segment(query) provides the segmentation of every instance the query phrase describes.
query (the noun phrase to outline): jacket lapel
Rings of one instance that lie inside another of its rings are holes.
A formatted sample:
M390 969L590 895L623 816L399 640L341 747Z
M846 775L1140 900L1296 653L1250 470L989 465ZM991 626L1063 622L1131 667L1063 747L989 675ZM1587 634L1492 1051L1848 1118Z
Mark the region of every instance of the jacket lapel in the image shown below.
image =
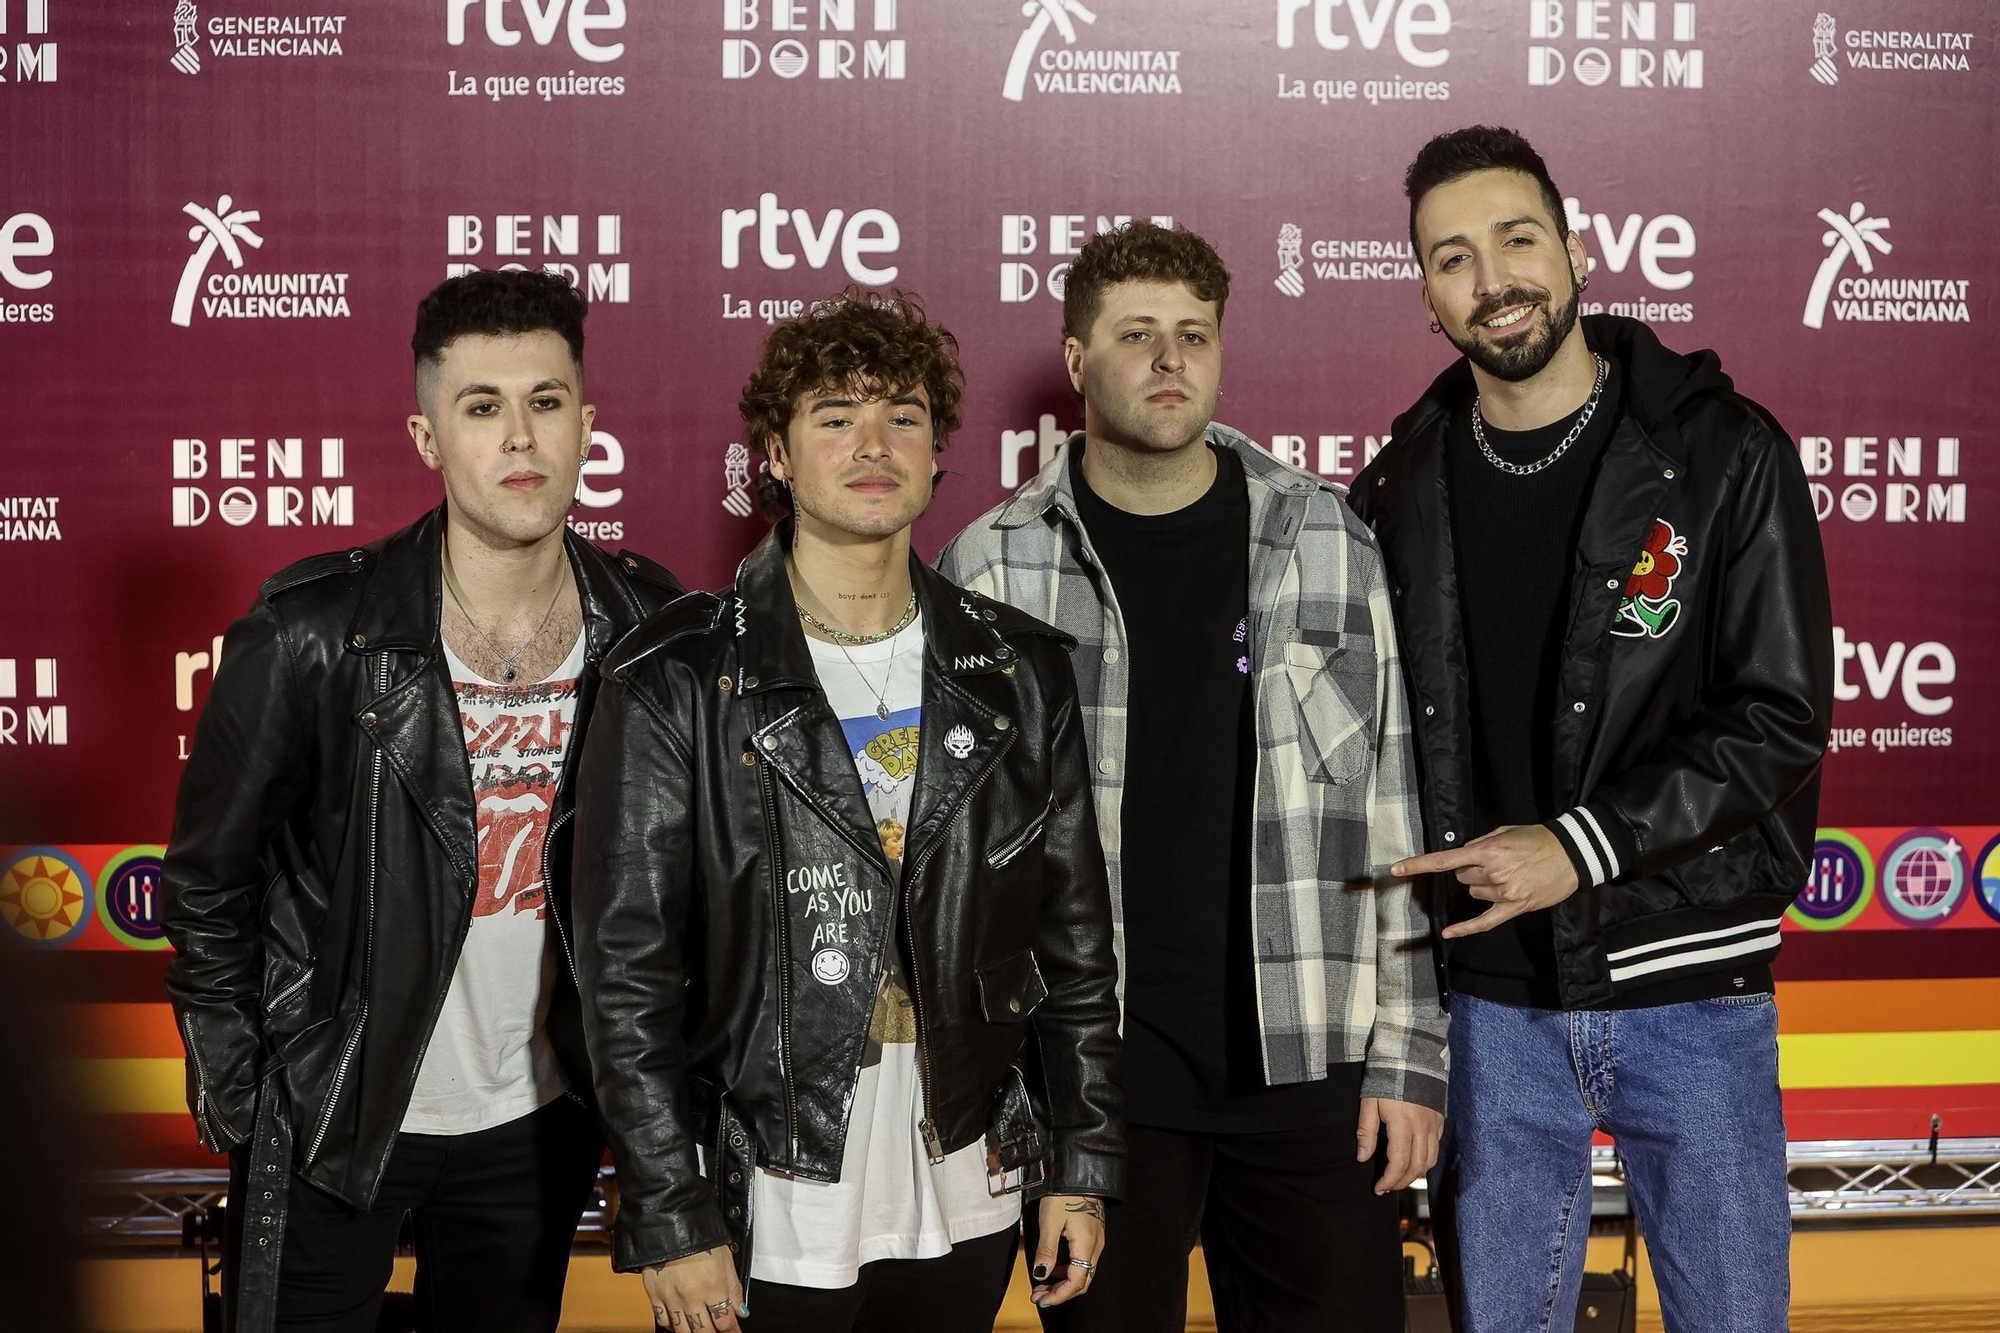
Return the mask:
M725 619L736 624L739 674L735 687L741 697L759 701L752 744L799 798L886 875L889 870L846 736L825 695L795 611L795 603L785 564L791 524L778 525L741 563Z
M439 629L443 512L439 508L381 546L344 650L367 658L363 669L376 686L382 682L383 663L405 655L416 657L415 669L396 681L393 664L388 671L392 684L369 703L357 721L377 745L470 890L477 880L476 819L469 766L456 697L444 665Z

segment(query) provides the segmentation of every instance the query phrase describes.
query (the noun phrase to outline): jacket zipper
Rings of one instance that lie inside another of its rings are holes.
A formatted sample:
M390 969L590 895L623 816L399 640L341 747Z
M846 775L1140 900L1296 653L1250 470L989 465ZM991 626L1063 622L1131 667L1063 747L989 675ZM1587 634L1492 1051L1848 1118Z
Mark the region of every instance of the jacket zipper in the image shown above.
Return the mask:
M302 987L309 982L315 969L308 967L303 974L278 993L266 1006L266 1013L274 1011Z
M569 938L560 912L553 909L553 881L549 857L557 835L563 824L574 812L574 806L558 815L545 834L542 855L545 900L551 904L550 914L555 923L561 949L568 966L572 982L580 986L580 980Z
M1054 799L1052 795L1041 813L1018 835L1005 846L988 855L987 863L990 869L1002 869L1019 856L1038 836L1054 806Z
M347 1043L329 1089L326 1105L302 1169L309 1168L316 1159L329 1130L332 1116L365 1027L369 1010L369 988L372 983L372 955L378 870L381 793L384 758L381 744L377 740L371 773L370 818L366 934L365 938L362 1001L359 1015ZM377 698L388 692L390 668L387 652L379 654Z
M184 1015L183 1026L189 1051L194 1063L197 1085L197 1099L195 1111L198 1126L207 1146L213 1151L221 1151L226 1141L216 1133L208 1115L206 1099L206 1075L195 1033L194 1014Z
M954 811L949 821L930 842L903 878L903 927L909 950L913 1004L915 1008L920 1081L923 1116L919 1124L930 1163L934 1166L945 1161L946 1157L934 1118L932 1087L933 1083L927 1025L924 1016L919 951L913 925L912 902L916 878L936 848L943 843L960 816L970 805L984 783L1010 748L1016 732L1010 728L998 749Z
M798 1154L798 1119L794 1078L791 1060L791 1033L789 1015L790 979L789 915L784 893L784 872L776 833L777 815L769 763L760 761L758 765L760 785L765 806L767 841L770 850L778 956L780 1023L779 1041L781 1073L786 1094L787 1132L791 1158L795 1161Z

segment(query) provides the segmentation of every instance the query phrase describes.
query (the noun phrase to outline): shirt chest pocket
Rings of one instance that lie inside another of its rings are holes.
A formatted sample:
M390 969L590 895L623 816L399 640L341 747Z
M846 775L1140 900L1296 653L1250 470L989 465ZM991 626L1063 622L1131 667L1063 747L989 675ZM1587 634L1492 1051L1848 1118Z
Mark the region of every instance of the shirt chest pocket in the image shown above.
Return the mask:
M1309 778L1341 785L1359 778L1369 770L1375 747L1375 709L1377 663L1372 642L1334 631L1301 630L1282 645L1284 671L1299 718L1299 745Z

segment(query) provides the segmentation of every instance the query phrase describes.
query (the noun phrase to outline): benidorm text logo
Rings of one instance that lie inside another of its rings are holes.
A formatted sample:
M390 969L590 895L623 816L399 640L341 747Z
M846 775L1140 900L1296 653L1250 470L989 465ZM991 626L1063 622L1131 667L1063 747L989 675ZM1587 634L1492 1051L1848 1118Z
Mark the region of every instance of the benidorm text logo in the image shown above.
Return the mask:
M1969 323L1969 279L1922 277L1894 277L1877 273L1877 255L1890 256L1895 246L1883 235L1890 227L1889 218L1868 216L1864 202L1855 201L1845 215L1831 209L1820 209L1817 216L1828 225L1820 240L1828 249L1808 292L1802 321L1807 328L1822 329L1829 314L1839 322Z
M203 315L212 318L302 319L350 317L346 293L348 276L345 272L243 273L248 262L246 251L261 249L266 240L250 225L261 221L259 210L236 209L232 195L223 194L212 209L192 200L181 210L196 222L186 236L196 246L183 268L169 319L175 326L190 327L198 299ZM226 262L219 271L210 271L218 255Z
M10 49L0 44L0 83L51 83L57 81L58 45L53 41L20 41ZM0 0L0 37L9 34L9 12L24 13L25 22L21 30L25 37L45 37L49 33L51 0L27 0L17 9L18 0Z

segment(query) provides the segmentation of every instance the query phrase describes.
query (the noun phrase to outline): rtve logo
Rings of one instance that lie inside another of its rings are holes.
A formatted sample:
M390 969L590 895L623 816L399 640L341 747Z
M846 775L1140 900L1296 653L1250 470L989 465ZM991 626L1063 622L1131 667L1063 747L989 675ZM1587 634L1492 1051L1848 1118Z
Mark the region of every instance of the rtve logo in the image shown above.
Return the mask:
M808 0L724 0L723 31L733 33L769 32L775 34L857 33L861 12L869 13L873 33L891 33L898 29L898 0L816 0L817 23L808 20ZM901 80L906 77L906 41L901 38L864 37L858 47L853 39L821 35L817 41L817 77L822 80L882 79ZM801 36L780 36L766 48L751 37L729 37L723 41L723 78L748 79L765 70L785 80L798 79L814 66L813 53Z
M53 230L47 220L39 214L22 211L0 222L0 280L19 290L40 290L52 281L50 270L24 268L19 261L29 258L48 258L55 249Z
M45 702L16 707L12 701L21 698L24 681L20 662L13 658L0 658L0 702L0 719L0 745L32 744L67 745L67 705ZM49 702L58 697L58 660L53 658L35 658L29 669L32 675L32 698Z
M202 486L178 485L172 488L172 526L200 527L216 516L231 527L244 527L255 521L261 508L268 527L353 526L353 485L311 485L267 484L262 497L243 481L304 481L304 441L301 437L266 438L263 458L258 459L255 438L219 438L212 462L208 442L198 438L176 438L173 442L173 479L181 483L213 479L233 483L213 497ZM333 481L344 477L344 438L323 436L319 441L320 480Z
M1343 51L1357 38L1365 51L1376 52L1391 33L1396 51L1405 63L1421 68L1435 68L1449 60L1449 49L1419 45L1419 39L1447 36L1451 29L1451 10L1446 0L1277 0L1277 45L1282 51L1294 48L1303 17L1309 12L1313 41L1324 50ZM1350 11L1345 21L1335 17L1342 9Z
M562 276L585 294L590 302L630 303L630 263L624 260L608 263L592 260L582 267L571 261L582 258L580 215L546 215L541 218L539 250L534 244L533 215L496 215L491 223L492 256L503 260L502 269L522 270L538 258L543 272ZM483 255L487 244L486 219L475 215L450 215L448 221L448 254L456 259ZM595 254L601 258L622 253L622 215L597 215L595 222ZM447 278L478 270L478 264L459 262L447 264Z
M0 44L0 83L56 82L58 45L52 41L15 43L12 52L12 73L8 71L9 51ZM10 34L10 11L22 14L25 21L18 30L25 36L46 36L49 29L50 0L0 0L0 38Z
M816 223L807 209L783 209L775 192L763 192L753 209L725 209L721 216L722 268L734 271L742 266L744 234L755 229L758 258L768 270L791 270L802 255L812 270L826 269L838 248L841 266L851 280L864 285L890 283L900 270L894 263L878 267L869 264L869 256L894 254L900 246L900 228L895 218L883 209L867 208L848 214L836 207ZM797 254L787 247L786 230L796 233Z
M549 47L561 30L574 54L580 59L598 64L618 60L626 50L623 41L600 42L594 34L622 30L626 21L625 0L447 0L447 43L452 46L465 45L469 10L481 9L486 39L496 47L516 47L524 34L511 23L512 12L517 5L528 35L538 47Z

